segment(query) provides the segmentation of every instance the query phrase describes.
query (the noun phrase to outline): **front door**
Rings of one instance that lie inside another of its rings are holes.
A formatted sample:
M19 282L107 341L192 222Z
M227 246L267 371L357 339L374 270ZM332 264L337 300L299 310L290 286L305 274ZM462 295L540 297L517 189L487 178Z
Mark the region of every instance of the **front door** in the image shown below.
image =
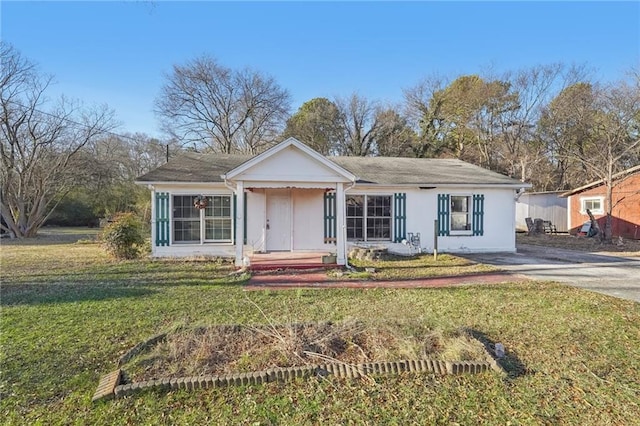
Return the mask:
M291 231L292 227L291 220L291 193L289 189L278 189L267 191L266 243L266 251L291 251Z

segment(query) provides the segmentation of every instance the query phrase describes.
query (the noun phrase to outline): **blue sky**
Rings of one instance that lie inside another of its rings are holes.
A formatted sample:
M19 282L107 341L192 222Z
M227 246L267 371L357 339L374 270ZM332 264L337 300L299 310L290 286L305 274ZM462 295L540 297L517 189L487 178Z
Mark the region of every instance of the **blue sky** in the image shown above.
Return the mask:
M92 104L107 104L114 109L122 125L117 131L139 131L160 136L152 105L163 83L163 77L172 67L206 53L214 57L223 65L234 68L252 67L272 76L292 94L292 113L304 102L315 97L347 96L355 91L373 100L398 104L402 99L402 90L415 85L423 78L434 73L452 77L479 72L490 67L497 72L556 62L587 64L595 69L594 77L604 81L617 80L632 67L640 65L640 2L242 2L167 2L161 1L97 2L16 2L3 0L0 4L2 38L39 65L41 70L54 75L57 83L48 94L53 97L62 94Z

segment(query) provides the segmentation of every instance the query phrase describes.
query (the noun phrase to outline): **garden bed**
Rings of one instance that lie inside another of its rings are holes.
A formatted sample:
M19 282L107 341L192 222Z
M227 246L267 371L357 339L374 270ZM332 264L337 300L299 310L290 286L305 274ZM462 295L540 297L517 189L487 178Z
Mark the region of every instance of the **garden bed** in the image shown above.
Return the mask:
M93 399L98 400L127 395L143 389L193 389L242 385L252 385L316 377L333 376L352 379L384 374L415 373L451 374L480 373L492 369L503 372L485 346L465 330L448 333L430 330L418 324L396 324L377 326L356 321L258 326L245 326L237 325L178 329L170 333L161 333L135 346L120 358L119 366L126 365L127 373L120 369L103 376Z

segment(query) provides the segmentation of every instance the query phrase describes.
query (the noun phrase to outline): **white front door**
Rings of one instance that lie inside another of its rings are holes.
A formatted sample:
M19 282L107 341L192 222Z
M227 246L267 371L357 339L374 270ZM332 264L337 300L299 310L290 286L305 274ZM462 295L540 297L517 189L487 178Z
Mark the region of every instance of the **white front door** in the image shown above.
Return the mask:
M291 231L292 227L291 218L291 193L289 189L267 190L266 233L266 251L291 251Z

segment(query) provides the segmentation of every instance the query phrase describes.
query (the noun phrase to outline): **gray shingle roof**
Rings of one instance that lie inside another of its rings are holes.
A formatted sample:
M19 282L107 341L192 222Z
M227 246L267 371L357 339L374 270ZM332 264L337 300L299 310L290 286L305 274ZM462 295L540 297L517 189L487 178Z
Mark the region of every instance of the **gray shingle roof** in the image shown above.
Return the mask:
M359 183L371 183L395 185L413 184L418 185L444 184L519 184L519 181L489 170L455 159L435 159L431 158L425 159L386 157L330 157L329 159L357 176Z
M452 184L527 185L501 174L455 159L428 159L377 157L329 157L329 159L358 177L358 183L367 183L385 185L413 185L422 186L436 184ZM223 182L220 177L253 157L247 155L207 154L186 153L172 159L162 166L138 178L137 182Z
M237 167L252 158L252 156L246 155L222 154L207 154L185 153L171 159L163 165L137 178L137 182L223 182L220 176Z

